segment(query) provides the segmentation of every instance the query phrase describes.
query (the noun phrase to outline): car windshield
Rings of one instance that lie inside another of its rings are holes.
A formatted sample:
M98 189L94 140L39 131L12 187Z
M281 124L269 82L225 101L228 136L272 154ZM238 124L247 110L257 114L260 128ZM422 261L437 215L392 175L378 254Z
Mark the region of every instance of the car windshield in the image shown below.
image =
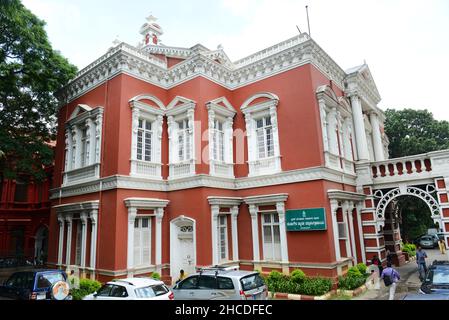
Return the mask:
M242 278L240 281L241 282L243 291L247 291L260 287L264 285L264 281L263 280L259 274L253 274Z
M430 270L428 276L426 280L431 283L435 285L449 285L449 268L435 268L437 269Z
M162 285L153 285L155 286L151 286L135 289L135 291L137 298L150 298L166 294L169 291L166 286Z
M38 274L37 284L37 288L41 289L50 287L54 284L59 281L65 281L63 274L55 272L55 273Z

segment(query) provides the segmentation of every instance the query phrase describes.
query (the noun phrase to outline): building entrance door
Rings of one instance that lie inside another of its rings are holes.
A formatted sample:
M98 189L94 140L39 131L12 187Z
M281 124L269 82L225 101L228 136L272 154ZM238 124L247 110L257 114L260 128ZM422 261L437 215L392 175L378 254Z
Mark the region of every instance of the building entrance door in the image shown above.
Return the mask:
M196 263L195 236L195 220L181 216L171 222L170 245L170 273L173 281L175 281L179 278L180 270L184 270L185 274L191 274L195 272Z

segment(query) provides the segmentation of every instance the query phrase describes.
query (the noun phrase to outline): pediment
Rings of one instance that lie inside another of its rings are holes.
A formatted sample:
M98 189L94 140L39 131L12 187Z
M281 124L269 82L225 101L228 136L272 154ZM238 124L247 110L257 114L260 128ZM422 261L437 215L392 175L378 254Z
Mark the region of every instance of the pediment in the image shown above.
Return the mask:
M81 114L85 112L89 112L92 111L92 108L89 106L85 104L78 104L75 108L70 117L69 120L71 120L75 118Z
M196 102L190 99L180 96L176 96L170 103L167 107L167 111L168 110L178 107L188 104L196 104Z
M221 107L230 111L236 113L236 110L227 99L228 98L224 97L224 96L213 100L206 103L206 105L213 105Z
M135 102L142 104L147 105L154 108L158 108L162 110L166 110L167 109L160 99L154 96L149 94L141 94L129 100L130 104L137 103Z

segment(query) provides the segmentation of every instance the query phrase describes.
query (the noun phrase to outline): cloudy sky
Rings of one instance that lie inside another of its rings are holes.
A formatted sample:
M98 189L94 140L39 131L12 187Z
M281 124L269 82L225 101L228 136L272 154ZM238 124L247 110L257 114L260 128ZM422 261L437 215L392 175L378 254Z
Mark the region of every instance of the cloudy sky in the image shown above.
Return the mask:
M161 41L166 45L189 47L200 43L213 50L221 44L231 59L236 60L296 35L298 26L302 32L307 31L305 5L309 5L309 12L312 37L344 70L367 61L382 97L381 108L427 108L440 120L449 120L449 103L445 96L449 82L446 78L449 74L449 0L339 0L198 0L180 1L142 0L22 0L24 4L47 23L47 32L54 47L81 69L107 51L115 38L135 46L141 39L138 30L150 13L158 18L158 22L165 31Z

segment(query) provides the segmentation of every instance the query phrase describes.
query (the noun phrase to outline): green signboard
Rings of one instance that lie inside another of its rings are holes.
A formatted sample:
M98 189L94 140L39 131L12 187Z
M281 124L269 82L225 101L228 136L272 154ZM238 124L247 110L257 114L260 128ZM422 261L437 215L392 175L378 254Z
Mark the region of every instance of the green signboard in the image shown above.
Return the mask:
M286 210L286 223L287 231L312 231L325 230L327 229L326 222L325 208L312 208L308 209L302 209Z

